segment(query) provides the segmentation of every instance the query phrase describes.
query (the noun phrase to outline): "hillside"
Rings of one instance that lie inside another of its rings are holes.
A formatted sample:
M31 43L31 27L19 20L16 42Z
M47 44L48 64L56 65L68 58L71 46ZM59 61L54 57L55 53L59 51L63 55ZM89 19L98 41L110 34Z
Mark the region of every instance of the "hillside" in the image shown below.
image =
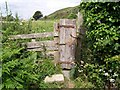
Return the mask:
M54 19L67 18L70 13L72 13L77 14L79 9L78 10L78 6L74 6L76 7L70 7L62 9L59 10L54 12L51 14L47 16L47 19Z

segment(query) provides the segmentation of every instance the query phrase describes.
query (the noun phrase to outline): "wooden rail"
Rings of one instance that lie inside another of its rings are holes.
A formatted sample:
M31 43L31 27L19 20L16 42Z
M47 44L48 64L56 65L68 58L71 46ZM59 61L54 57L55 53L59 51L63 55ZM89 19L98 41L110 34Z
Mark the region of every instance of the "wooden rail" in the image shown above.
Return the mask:
M11 40L20 39L31 39L31 42L24 43L22 44L26 44L28 52L29 51L43 51L45 49L47 51L54 51L58 50L58 45L57 47L54 41L35 41L36 38L42 38L49 37L53 37L54 35L55 34L56 35L54 32L46 32L44 33L40 33L26 34L16 35L12 35L8 38Z
M53 50L54 51L58 50L58 48L55 44L54 41L41 41L37 42L28 42L26 43L28 51L44 51L42 50L51 51Z
M12 35L8 38L12 40L17 39L32 39L39 38L52 37L54 36L54 32L43 32L45 33L40 33L26 34L16 35Z
M45 47L33 48L29 48L26 50L31 51L44 51L45 48L47 52L48 51L57 51L58 49L56 46L52 47L48 46L48 47L43 48Z
M27 42L26 44L28 49L29 48L37 48L45 46L46 47L51 46L49 47L54 47L55 45L54 41L40 41L38 42Z

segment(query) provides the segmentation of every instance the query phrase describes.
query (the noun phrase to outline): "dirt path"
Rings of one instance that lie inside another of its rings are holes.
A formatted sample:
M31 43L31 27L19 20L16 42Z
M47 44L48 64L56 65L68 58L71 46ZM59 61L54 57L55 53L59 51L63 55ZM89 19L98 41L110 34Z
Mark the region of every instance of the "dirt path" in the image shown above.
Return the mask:
M72 81L68 81L68 86L66 87L70 88L74 88L75 86L73 82Z

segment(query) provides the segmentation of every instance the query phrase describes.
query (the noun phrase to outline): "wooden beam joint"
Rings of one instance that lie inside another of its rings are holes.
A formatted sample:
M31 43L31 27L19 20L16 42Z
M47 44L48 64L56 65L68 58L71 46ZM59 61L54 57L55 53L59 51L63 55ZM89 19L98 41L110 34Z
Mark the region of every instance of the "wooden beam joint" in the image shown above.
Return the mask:
M75 28L75 26L71 25L58 25L58 28L62 27L67 28Z
M73 64L74 66L75 62L74 61L70 62L71 61L59 61L58 64Z

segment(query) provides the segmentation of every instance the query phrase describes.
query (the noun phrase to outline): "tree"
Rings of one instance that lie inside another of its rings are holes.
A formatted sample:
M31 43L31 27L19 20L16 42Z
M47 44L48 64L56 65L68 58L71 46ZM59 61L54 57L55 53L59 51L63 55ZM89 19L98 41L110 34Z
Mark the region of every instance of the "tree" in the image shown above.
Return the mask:
M37 20L41 18L42 16L43 18L43 13L42 15L41 11L36 11L33 16L34 19Z
M48 17L46 16L44 16L45 21Z

